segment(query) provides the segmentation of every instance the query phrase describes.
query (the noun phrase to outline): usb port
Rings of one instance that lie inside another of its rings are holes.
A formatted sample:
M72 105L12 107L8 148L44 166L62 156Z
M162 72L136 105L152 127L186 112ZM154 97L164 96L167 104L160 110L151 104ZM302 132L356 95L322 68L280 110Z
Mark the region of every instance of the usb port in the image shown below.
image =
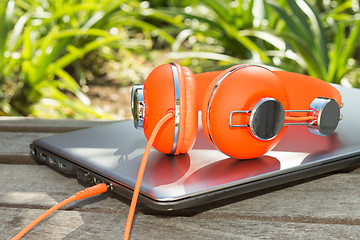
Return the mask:
M62 162L59 161L58 164L58 168L62 170L66 170L66 164Z
M40 153L39 157L40 155L40 160L44 162L48 161L47 160L47 155L46 155L42 153Z
M51 157L49 157L49 164L54 165L58 164L57 163L57 160L55 158Z

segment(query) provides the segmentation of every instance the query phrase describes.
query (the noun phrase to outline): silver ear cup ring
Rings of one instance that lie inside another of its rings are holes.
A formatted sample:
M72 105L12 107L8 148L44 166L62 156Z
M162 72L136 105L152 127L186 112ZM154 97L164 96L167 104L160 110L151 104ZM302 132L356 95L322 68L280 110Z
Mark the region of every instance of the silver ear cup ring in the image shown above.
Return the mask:
M171 68L173 76L174 86L175 106L175 115L174 120L175 118L174 135L173 144L172 149L170 154L175 154L179 139L179 135L180 115L180 85L178 72L175 64L174 63L170 63Z

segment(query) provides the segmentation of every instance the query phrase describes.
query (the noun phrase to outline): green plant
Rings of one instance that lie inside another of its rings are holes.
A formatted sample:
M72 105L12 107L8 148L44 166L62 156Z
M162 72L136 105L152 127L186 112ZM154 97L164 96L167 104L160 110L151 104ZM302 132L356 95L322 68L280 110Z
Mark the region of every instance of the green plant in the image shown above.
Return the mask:
M255 61L261 61L267 63L271 63L271 59L266 52L267 46L264 40L252 37L253 32L240 32L244 29L258 30L262 28L265 21L268 25L273 23L273 17L269 16L263 0L232 1L228 0L218 1L220 0L205 0L184 9L177 9L169 8L164 11L170 14L182 16L184 20L184 24L172 47L172 57L182 57L190 53L181 50L187 46L196 51L195 55L199 57L208 58L216 60L224 60L228 62L235 62L244 59ZM279 41L273 38L266 41ZM257 9L256 14L253 14L253 9Z
M359 44L359 11L351 0L325 3L327 1L312 1L311 4L303 0L283 0L279 1L251 0L236 1L224 0L208 0L197 2L184 10L169 8L163 11L174 14L184 17L184 23L172 46L172 52L170 56L176 59L184 59L183 64L191 64L188 58L195 59L197 64L201 58L217 62L224 67L232 64L247 63L265 64L271 66L294 72L306 73L329 82L339 83L342 78L357 66L356 62L352 59ZM353 85L358 84L353 81Z
M341 79L354 67L348 64L352 58L359 42L360 30L360 20L357 20L349 14L343 12L352 8L352 1L346 1L322 17L318 10L303 0L295 0L297 1L288 0L287 3L289 7L288 11L274 3L270 3L271 7L278 13L280 17L285 23L277 34L283 38L291 47L295 54L302 59L309 74L315 77L334 83L340 83Z
M0 29L0 78L1 84L0 107L2 115L16 114L49 117L71 117L75 118L104 117L103 112L94 110L88 106L89 100L72 74L65 70L71 65L75 68L79 67L78 61L86 57L88 53L98 50L105 46L110 46L114 49L126 48L131 49L150 49L152 44L152 36L157 36L171 42L172 37L160 29L139 19L142 9L138 2L125 0L119 1L104 0L74 1L67 0L55 1L46 0L42 1L36 0L7 0L1 2L0 11L1 16ZM139 33L145 37L140 39L134 37Z

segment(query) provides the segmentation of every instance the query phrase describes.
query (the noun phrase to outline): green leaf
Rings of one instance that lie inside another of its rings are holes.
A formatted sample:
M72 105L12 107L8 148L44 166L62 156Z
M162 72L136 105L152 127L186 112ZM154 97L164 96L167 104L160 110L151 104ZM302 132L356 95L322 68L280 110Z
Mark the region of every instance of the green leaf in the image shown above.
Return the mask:
M314 33L313 35L316 46L315 50L319 51L321 56L321 67L325 68L323 69L322 70L324 75L326 74L329 63L329 60L327 52L327 47L328 43L326 39L323 27L321 22L318 16L319 14L316 10L303 0L296 0L296 2L308 17L310 20L311 24L310 26Z
M223 6L227 6L228 5L224 3L222 4L221 5L220 1L212 0L204 0L203 3L210 7L217 15L217 16L219 19L223 19L223 21L229 23L233 22L233 19L230 17L232 16L228 14L228 9L227 9Z
M272 3L269 2L269 5L278 13L282 20L284 20L286 27L293 33L298 35L298 37L309 43L311 42L310 37L307 33L307 32L302 25L297 23L294 19L294 16L290 16L284 9L280 7L276 4Z
M63 80L64 84L60 87L63 89L69 90L70 92L74 93L81 102L86 105L90 105L90 99L81 91L80 87L76 81L71 77L72 76L63 70L64 69L58 68L55 73L59 78Z
M351 0L348 0L344 2L339 4L337 7L329 11L325 12L324 13L324 19L327 19L329 17L335 18L344 11L351 9L353 4Z
M340 67L339 62L342 53L345 40L345 28L344 24L340 23L337 24L335 39L334 43L332 47L329 52L330 60L330 62L327 76L326 81L331 82L335 82L336 76L336 74Z
M296 23L306 37L308 35L309 43L312 42L311 36L313 35L310 29L311 26L309 25L307 16L303 11L304 9L300 7L299 2L297 1L291 0L287 0L287 2L291 9L294 17L291 19L297 20L297 23Z
M239 31L243 36L253 36L263 40L264 41L268 42L274 46L275 47L283 51L287 50L286 49L286 44L284 40L271 32L267 31L261 31L248 29Z
M61 69L67 66L71 63L77 59L81 58L86 54L93 50L98 48L99 47L115 41L121 39L121 37L111 36L109 37L105 37L96 39L86 44L83 48L79 49L77 49L74 47L69 47L70 52L62 57L60 58L54 63L49 64L47 71L48 74L52 74L56 72L59 69Z
M336 83L337 82L338 84L343 77L348 71L347 67L346 67L348 59L350 59L353 55L358 44L359 39L360 35L360 20L357 20L352 28L351 32L345 43L343 52L342 53L339 59L339 64L341 68L342 71L338 71Z
M175 59L194 58L212 59L213 60L231 62L239 62L239 59L223 54L216 53L210 52L204 52L192 51L189 51L185 52L172 52L169 54L169 58Z
M0 71L1 73L3 66L4 68L4 54L7 49L6 48L7 41L7 37L12 27L12 19L14 15L14 9L15 3L13 0L7 1L8 0L0 2Z

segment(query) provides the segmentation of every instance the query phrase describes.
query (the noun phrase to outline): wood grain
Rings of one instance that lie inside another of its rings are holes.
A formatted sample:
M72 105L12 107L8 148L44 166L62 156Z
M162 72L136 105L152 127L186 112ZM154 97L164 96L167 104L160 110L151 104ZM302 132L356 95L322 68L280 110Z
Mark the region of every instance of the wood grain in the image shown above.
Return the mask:
M360 174L332 174L303 183L289 184L274 188L194 208L175 212L164 213L168 216L174 215L197 216L198 214L205 215L210 218L235 218L253 220L268 220L299 222L326 223L360 225L360 193L358 189L360 181ZM0 182L9 181L0 190L0 206L39 208L46 209L84 188L75 179L67 177L47 166L25 165L2 165L0 172ZM128 201L117 197L113 194L109 197L99 196L92 200L85 200L74 205L66 207L64 209L80 209L86 211L120 212L126 214L128 207ZM146 209L142 212L160 215L165 214ZM19 171L23 174L18 175Z
M29 151L29 147L33 140L39 138L49 136L54 134L52 133L46 133L28 132L22 133L24 132L0 132L0 137L1 141L0 148L0 163L5 164L35 164L35 162L30 156Z
M272 239L357 239L360 234L360 226L356 225L334 224L305 223L276 221L266 221L246 220L235 218L210 218L205 215L199 215L196 217L186 217L182 216L174 217L167 217L141 214L137 214L135 220L131 235L131 239L139 239L143 240L156 239ZM42 222L27 235L25 239L121 239L125 223L125 219L122 214L114 213L94 212L60 211ZM9 239L9 236L14 236L25 225L42 213L42 210L32 209L25 209L1 208L2 217L0 220L0 235L1 239Z

